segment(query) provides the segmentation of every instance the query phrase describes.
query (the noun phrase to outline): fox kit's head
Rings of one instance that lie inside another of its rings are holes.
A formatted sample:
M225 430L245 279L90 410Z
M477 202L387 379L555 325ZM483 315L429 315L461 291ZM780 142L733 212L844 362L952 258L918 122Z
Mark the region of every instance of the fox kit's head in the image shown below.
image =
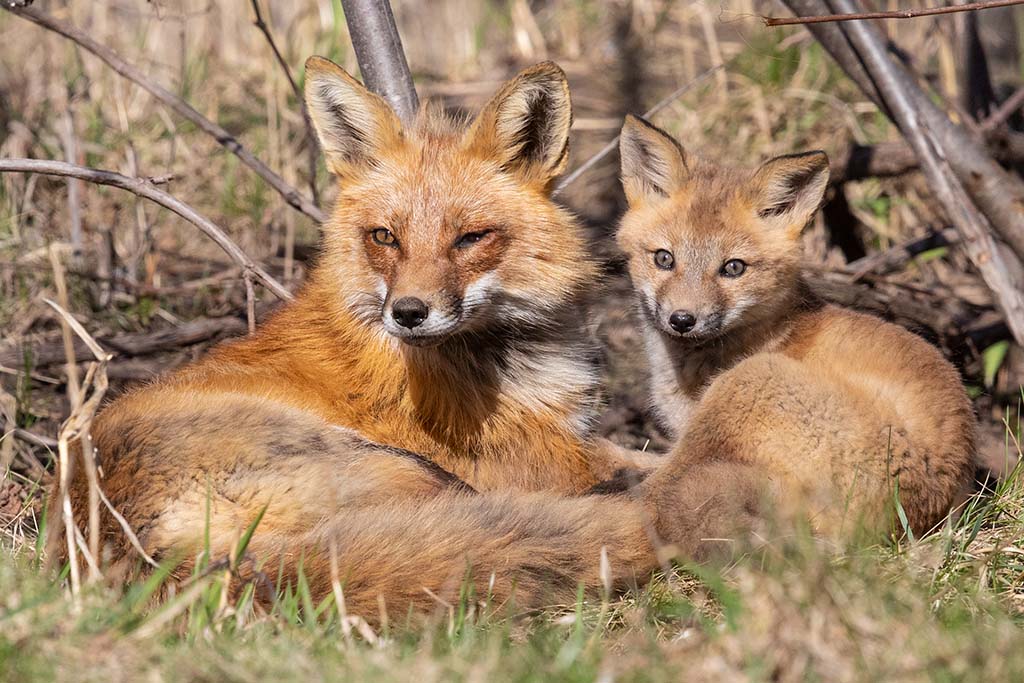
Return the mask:
M773 158L754 170L727 169L689 156L673 138L640 118L627 117L620 140L623 183L629 206L618 233L618 243L628 257L630 273L644 310L655 327L667 335L698 345L742 326L771 318L795 294L800 253L799 235L821 203L828 180L828 159L822 151Z
M459 334L509 326L550 325L594 273L582 233L570 215L549 200L550 181L566 167L571 113L568 86L563 72L551 62L531 67L506 84L470 124L458 123L437 110L425 108L414 123L405 128L387 103L328 60L314 57L306 61L306 103L330 170L340 179L340 194L331 219L324 226L324 254L316 277L319 287L336 287L336 302L365 323L416 347L436 345Z

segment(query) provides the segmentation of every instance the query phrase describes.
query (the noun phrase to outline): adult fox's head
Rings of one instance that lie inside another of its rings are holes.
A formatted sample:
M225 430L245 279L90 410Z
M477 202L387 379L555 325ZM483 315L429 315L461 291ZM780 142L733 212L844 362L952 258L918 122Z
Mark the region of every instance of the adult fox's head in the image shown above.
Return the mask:
M568 85L562 70L550 62L527 69L503 87L471 123L457 122L434 108L423 108L414 124L404 127L390 107L331 61L312 56L306 63L305 100L329 167L341 184L333 215L324 226L324 255L316 276L319 287L336 287L338 303L363 321L410 345L431 346L464 332L479 332L501 326L547 325L569 307L574 296L594 274L582 233L571 216L548 198L551 181L566 167L571 113Z
M801 232L821 204L828 179L828 159L821 151L773 158L752 171L724 168L689 156L672 137L640 118L627 117L620 140L623 183L629 206L618 233L618 243L629 258L629 270L646 315L661 333L698 345L741 327L770 319L790 301L797 288Z

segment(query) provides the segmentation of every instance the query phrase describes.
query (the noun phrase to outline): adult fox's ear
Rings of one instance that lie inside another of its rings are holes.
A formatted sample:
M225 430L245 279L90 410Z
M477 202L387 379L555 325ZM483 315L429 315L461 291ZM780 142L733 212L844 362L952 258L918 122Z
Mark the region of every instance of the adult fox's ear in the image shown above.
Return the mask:
M540 182L546 185L566 168L568 160L568 144L572 115L568 82L562 69L552 62L544 62L524 70L503 86L483 109L467 132L465 140L468 147L481 154L497 158L504 167L520 176L527 182Z
M398 118L390 107L382 98L368 90L339 66L323 57L312 56L306 62L305 99L308 112L323 150L328 169L340 176L358 166L372 162L376 154L383 149L398 144L402 137L402 127Z
M756 208L759 216L771 226L785 231L788 237L796 238L811 219L823 202L829 178L829 163L827 155L820 150L805 153L775 157L765 162L753 175Z
M684 150L675 139L643 118L627 115L620 136L619 144L621 163L621 175L625 194L630 205L635 205L652 198L668 196L685 185L689 177Z

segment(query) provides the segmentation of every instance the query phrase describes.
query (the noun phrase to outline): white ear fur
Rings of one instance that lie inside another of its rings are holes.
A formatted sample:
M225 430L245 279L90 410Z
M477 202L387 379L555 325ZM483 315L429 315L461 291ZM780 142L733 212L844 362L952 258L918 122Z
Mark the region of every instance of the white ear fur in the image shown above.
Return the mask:
M829 164L827 155L820 150L806 153L776 157L767 161L754 174L754 184L757 194L759 216L770 225L784 229L794 237L799 235L821 205L829 179Z
M621 175L624 189L628 202L632 205L655 198L668 196L685 185L689 177L684 150L679 143L666 133L640 117L628 115L621 131L619 144L621 163Z
M402 138L401 122L384 100L368 90L340 67L329 60L314 56L306 61L305 98L309 115L323 150L328 168L335 173L341 175L354 166L372 162L375 154L387 146L397 144Z

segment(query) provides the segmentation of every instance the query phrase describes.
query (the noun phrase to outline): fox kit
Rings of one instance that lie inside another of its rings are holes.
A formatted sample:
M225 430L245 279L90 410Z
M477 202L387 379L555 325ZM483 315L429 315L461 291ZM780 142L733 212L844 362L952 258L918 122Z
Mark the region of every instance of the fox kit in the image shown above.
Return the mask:
M647 483L655 487L682 476L716 478L716 468L726 467L728 476L766 482L778 503L797 505L823 530L853 518L872 527L882 524L895 488L913 531L922 532L936 525L971 484L976 421L956 370L929 344L904 329L875 318L825 304L809 293L799 276L799 235L821 204L828 179L828 161L823 151L777 157L752 171L723 168L687 154L673 138L640 118L627 118L621 137L622 178L629 205L616 239L629 258L629 271L638 295L652 377L653 406L662 424L679 438L674 459Z
M316 596L330 593L334 559L352 611L377 614L378 597L397 609L433 606L431 594L458 588L468 568L476 593L506 600L516 584L518 605L531 606L553 592L557 599L572 599L578 583L601 586L601 548L606 546L616 582L642 575L658 565L643 521L658 512L628 496L559 497L585 491L617 466L592 435L597 380L578 302L596 275L579 224L548 197L550 181L565 167L571 115L567 81L553 63L530 68L503 87L468 126L427 108L405 128L385 102L326 59L310 58L306 74L306 102L330 169L341 181L337 206L323 228L321 259L299 296L248 338L222 345L200 362L118 398L98 415L91 431L102 489L150 555L158 559L195 557L207 536L213 557L223 557L254 518L263 516L247 550L252 559L294 581L300 564ZM103 509L100 521L104 557L126 573L137 562L114 516ZM664 493L676 522L670 537L690 540L697 555L701 537L719 532L708 515L690 522L687 505ZM69 470L71 512L86 534L90 494L82 466ZM52 500L51 551L59 558L58 531L69 508Z

